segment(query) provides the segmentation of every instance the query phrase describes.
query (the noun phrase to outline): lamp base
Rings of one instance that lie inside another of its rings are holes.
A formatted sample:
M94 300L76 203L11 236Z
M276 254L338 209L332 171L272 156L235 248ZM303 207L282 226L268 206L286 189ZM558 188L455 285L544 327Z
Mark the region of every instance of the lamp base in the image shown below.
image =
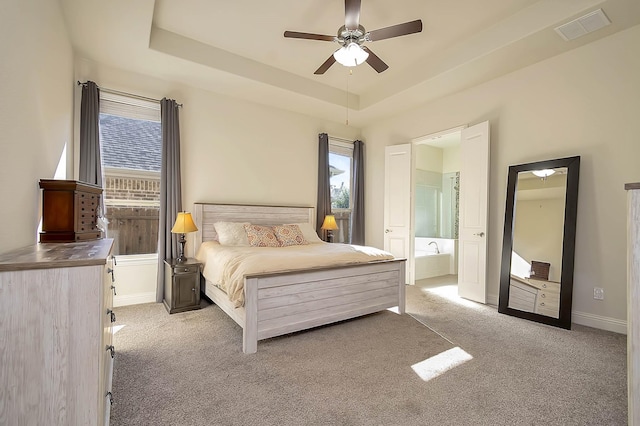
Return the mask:
M181 234L180 240L178 241L179 243L179 255L177 259L175 260L178 262L185 262L187 259L185 255L184 254L184 248L186 241L185 234Z
M329 243L333 243L333 234L331 230L327 230L327 242Z

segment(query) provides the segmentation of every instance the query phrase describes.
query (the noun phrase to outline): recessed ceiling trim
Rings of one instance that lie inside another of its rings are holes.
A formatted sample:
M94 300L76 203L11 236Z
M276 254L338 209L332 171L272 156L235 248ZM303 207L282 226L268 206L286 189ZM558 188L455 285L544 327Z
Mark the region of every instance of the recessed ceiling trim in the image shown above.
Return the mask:
M153 26L149 39L149 48L182 59L266 84L341 106L348 105L351 110L360 110L360 97L356 95L306 78L232 53L169 31Z

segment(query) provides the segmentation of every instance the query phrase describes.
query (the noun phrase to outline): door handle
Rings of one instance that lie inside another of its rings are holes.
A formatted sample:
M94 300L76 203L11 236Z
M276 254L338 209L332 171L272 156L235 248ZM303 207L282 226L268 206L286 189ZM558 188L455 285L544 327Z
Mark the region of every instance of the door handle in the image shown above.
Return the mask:
M393 231L389 229L385 229L385 233L388 233Z
M476 236L484 237L485 233L484 235L484 232L481 232L477 233L472 234Z

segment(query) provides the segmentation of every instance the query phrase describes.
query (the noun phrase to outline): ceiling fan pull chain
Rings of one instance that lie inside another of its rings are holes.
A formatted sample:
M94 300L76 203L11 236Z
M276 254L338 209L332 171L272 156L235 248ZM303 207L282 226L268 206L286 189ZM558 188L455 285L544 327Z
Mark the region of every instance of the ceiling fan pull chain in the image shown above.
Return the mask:
M346 103L346 124L348 127L349 123L349 78L352 74L353 69L349 69L349 73L347 77L347 88L346 92L347 96Z

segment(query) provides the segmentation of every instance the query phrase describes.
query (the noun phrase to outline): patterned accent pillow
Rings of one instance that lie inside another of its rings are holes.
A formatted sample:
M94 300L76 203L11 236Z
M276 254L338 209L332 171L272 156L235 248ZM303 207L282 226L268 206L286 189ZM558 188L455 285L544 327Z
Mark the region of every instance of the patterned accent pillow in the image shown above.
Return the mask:
M268 226L252 225L244 225L247 235L248 241L250 246L259 247L281 247L280 243L276 237L274 233L273 228Z
M304 237L300 228L298 225L282 225L278 226L274 226L273 229L277 239L283 247L287 246L298 245L304 245L308 244Z
M307 222L291 224L289 225L297 225L301 231L302 234L307 243L308 244L321 243L325 242L319 238L317 233L315 229L311 224Z

